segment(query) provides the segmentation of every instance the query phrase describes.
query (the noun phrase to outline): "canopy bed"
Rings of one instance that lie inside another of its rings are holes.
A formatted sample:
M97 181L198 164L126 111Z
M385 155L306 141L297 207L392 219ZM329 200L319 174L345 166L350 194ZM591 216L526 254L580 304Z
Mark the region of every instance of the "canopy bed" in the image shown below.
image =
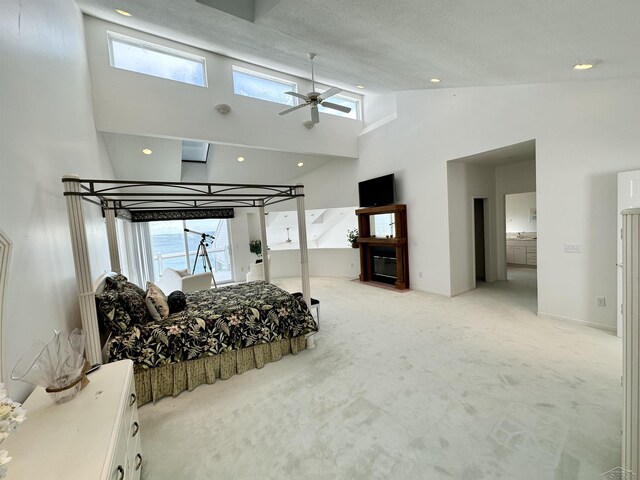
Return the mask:
M68 213L79 297L82 326L87 335L86 356L91 364L103 363L103 352L100 330L106 323L110 331L109 341L103 346L109 361L128 358L134 361L134 374L139 405L207 383L212 383L280 359L284 355L313 347L312 335L318 328L307 306L311 306L303 185L251 185L177 182L149 182L82 179L72 174L62 177ZM119 303L114 299L137 295L131 289L145 292L128 281L121 273L116 216L134 222L169 219L233 217L233 208L259 208L263 258L268 258L264 207L293 199L297 202L303 301L271 284L268 261L263 264L265 280L183 294L185 304L182 311L161 317L136 319L138 305ZM84 222L83 200L99 206L105 216L111 269L116 276L107 278L95 284L90 268L87 239Z

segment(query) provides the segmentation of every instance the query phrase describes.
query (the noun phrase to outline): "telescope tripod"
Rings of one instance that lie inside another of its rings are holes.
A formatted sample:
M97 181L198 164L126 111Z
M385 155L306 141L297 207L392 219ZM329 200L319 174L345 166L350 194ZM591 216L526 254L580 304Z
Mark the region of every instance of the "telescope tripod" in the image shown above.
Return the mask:
M214 272L213 268L212 268L208 252L206 248L207 244L205 240L205 234L203 234L199 244L194 261L192 270L192 274L194 274L196 269L198 257L202 258L203 271L206 272L208 267L210 272L211 272L214 285L215 288L217 288L217 284L215 279Z

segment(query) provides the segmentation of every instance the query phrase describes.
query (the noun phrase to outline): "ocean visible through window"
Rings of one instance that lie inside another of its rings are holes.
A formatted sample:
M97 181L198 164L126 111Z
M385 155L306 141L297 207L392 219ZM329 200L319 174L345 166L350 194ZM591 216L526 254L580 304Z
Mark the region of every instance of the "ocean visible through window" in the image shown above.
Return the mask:
M205 246L217 283L233 282L232 259L228 220L224 219L204 219L202 220L183 220L149 222L149 231L151 239L153 265L156 280L158 280L164 269L169 268L177 270L188 269L189 273L193 272L195 263L195 273L209 271L208 263L202 249L198 252L198 248L202 237L198 234L205 233L215 238L205 237ZM191 231L196 233L185 232L185 228ZM197 253L201 254L196 257Z

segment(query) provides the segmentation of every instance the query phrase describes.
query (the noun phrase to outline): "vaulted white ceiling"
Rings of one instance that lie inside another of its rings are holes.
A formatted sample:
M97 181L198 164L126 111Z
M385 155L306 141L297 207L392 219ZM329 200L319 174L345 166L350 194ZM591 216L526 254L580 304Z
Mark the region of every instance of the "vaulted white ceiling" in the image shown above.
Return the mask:
M245 147L211 144L207 163L182 162L182 140L108 133L104 132L103 136L116 178L122 180L177 181L212 182L216 183L289 184L299 177L325 165L334 160L348 161L352 160L335 157L283 152ZM152 153L148 155L143 153L143 149L149 149ZM241 156L245 159L242 163L236 159Z
M576 80L640 77L640 64L637 60L637 47L640 43L640 2L624 0L616 1L591 0L571 1L543 0L321 0L241 0L255 10L252 22L192 0L76 0L84 12L100 18L250 62L304 77L308 76L307 52L317 52L317 74L320 81L352 90L355 85L365 85L368 91L380 92L427 88L519 84ZM572 65L581 62L596 63L596 68L583 72L572 71ZM133 16L124 18L113 11L117 8L128 10ZM437 86L429 82L432 76L443 81ZM214 4L220 0L208 0Z

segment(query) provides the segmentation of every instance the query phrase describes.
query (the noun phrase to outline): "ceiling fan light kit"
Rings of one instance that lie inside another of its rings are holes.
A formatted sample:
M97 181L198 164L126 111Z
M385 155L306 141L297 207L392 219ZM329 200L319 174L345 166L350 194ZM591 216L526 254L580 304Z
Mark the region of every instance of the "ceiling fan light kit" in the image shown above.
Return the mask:
M313 60L316 56L313 52L307 55L311 62L311 71L312 91L306 95L290 91L284 93L299 99L303 102L293 107L279 113L279 115L284 115L307 106L311 106L311 120L303 123L308 128L312 128L315 124L319 123L319 116L318 107L321 106L346 113L350 112L351 108L325 101L327 99L341 92L341 88L333 87L322 93L316 91L315 87L314 66ZM311 126L307 125L310 121Z

